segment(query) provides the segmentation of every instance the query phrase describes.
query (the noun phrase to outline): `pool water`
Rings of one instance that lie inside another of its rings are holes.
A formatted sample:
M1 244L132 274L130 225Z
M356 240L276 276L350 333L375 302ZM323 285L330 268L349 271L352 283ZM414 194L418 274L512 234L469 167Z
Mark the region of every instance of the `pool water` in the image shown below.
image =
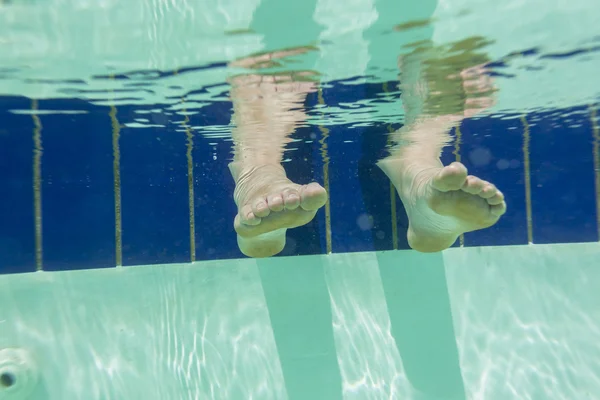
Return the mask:
M406 251L375 252L261 259L248 259L63 272L7 275L0 280L2 347L22 347L31 353L31 370L17 364L2 367L16 376L14 391L24 393L31 388L18 386L22 381L36 386L33 399L374 399L595 399L600 391L600 348L596 340L600 332L600 270L595 266L600 255L600 244L587 244L462 248L429 255ZM0 388L0 398L13 400L7 389ZM37 380L26 375L36 373Z
M207 0L197 1L135 0L131 1L29 0L0 3L0 53L6 55L2 60L2 93L41 99L85 99L97 105L153 105L167 112L181 113L180 99L186 97L186 112L199 112L207 103L224 101L225 81L232 71L225 63L251 55L310 46L312 51L296 55L288 61L259 68L266 73L309 70L318 72L323 82L342 81L352 86L362 82L385 82L397 80L397 57L410 52L415 43L430 41L440 46L455 43L467 38L480 37L486 39L485 51L495 63L497 83L501 88L494 111L498 113L519 113L588 104L597 100L598 37L600 33L595 0L552 1L536 0L529 1L509 0L499 5L483 0L428 0L405 6L391 0L310 0L291 3L279 0ZM395 99L388 104L376 104L377 113L365 119L347 109L325 109L322 118L314 117L315 121L373 122L373 118L389 119L401 112ZM366 98L361 104L367 106L371 104Z
M205 0L201 1L133 0L0 0L0 400L248 399L566 400L600 399L600 141L599 114L600 16L594 0L510 0L499 4L481 0L426 0L408 7L391 0ZM441 159L446 164L458 160L503 191L509 210L493 228L463 234L451 249L433 255L410 251L406 238L408 218L393 186L376 164L389 147L389 137L419 111L424 115L467 111L468 89L445 83L483 59L494 90L493 102L449 131ZM229 173L238 115L260 103L253 94L234 98L232 88L251 89L255 77L296 88L263 108L282 118L250 123L244 130L267 136L289 130L281 139L283 164L293 182L319 181L329 192L329 202L309 224L289 231L286 246L277 258L253 259L242 257L232 225L237 209L232 199L235 184ZM407 66L418 60L430 85L441 84L442 101L411 102L406 83L423 77Z

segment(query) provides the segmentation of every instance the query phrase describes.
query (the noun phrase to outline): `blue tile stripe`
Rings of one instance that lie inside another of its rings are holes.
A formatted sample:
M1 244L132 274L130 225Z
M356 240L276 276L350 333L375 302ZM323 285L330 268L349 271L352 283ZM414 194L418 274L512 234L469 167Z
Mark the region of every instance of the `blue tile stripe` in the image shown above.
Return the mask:
M139 107L120 106L116 108L93 106L81 100L41 100L36 103L22 97L0 97L0 246L0 273L31 272L40 264L46 270L110 267L119 264L121 247L123 265L178 262L241 257L232 224L236 210L232 200L233 184L227 166L231 158L232 140L208 138L197 132L186 131L184 126L229 125L232 104L223 101L204 107L188 117L161 112L147 116L165 127L139 129L121 125L132 118ZM568 110L466 120L459 126L460 139L444 150L443 159L447 164L459 156L472 173L494 182L505 194L510 211L493 228L464 235L464 246L600 241L600 137L595 107L577 107ZM375 163L385 147L389 131L399 128L401 120L361 127L342 125L300 128L295 135L297 147L286 167L291 178L306 183L314 179L330 188L329 212L321 211L310 225L291 231L284 255L383 250L408 248L406 240L407 219L397 195ZM374 96L383 91L383 86L339 84L308 96L306 104L310 110L317 103L336 105ZM9 112L14 109L29 109L33 106L43 110L81 110L82 114L36 116ZM35 165L39 166L39 203L43 224L36 224ZM38 260L36 264L36 226L41 228L38 233Z
M32 132L34 128L32 118L27 115L13 114L7 111L13 108L20 109L29 109L32 103L29 99L17 97L0 97L0 269L0 273L30 272L35 271L36 262L35 253L35 220L33 202L33 153L34 145Z
M595 190L596 212L597 241L600 241L600 132L598 110L598 106L595 104L590 107L589 113L590 123L592 127L592 148L594 171L594 184Z
M530 124L531 136L531 167L533 226L533 243L565 243L597 241L596 201L594 188L595 172L591 121L588 107L576 107L557 117L549 113L528 115L528 121L536 121Z

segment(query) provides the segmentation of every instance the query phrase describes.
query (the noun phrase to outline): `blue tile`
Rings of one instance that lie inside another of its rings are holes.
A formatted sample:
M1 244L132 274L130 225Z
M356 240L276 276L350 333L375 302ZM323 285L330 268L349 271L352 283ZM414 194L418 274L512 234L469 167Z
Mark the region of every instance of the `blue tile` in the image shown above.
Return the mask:
M326 104L330 107L339 107L348 109L349 107L353 107L356 112L360 109L356 103L364 100L367 98L374 98L376 93L382 92L382 85L379 83L367 83L359 84L351 83L362 77L352 77L347 79L327 83L327 85L332 87L324 90L326 93L327 99Z
M389 154L388 144L390 132L398 129L402 125L376 122L362 129L360 156L358 167L358 173L361 190L361 195L364 202L368 219L363 218L363 222L368 222L369 229L374 250L389 250L394 248L393 232L394 226L398 227L398 220L392 220L394 213L398 214L398 206L400 202L395 190L391 186L390 181L377 165L378 162ZM388 82L384 84L364 84L364 97L374 101L382 93L387 91L386 87L392 87L395 82ZM392 193L395 197L396 209L392 211ZM399 232L399 236L405 236L405 232Z
M43 260L44 270L57 270L108 267L115 265L114 206L112 159L112 141L110 133L110 122L107 112L105 115L93 114L71 115L41 115L43 152L41 164L42 180ZM40 101L40 108L56 109L56 105Z
M321 129L322 127L311 125L309 137L307 139L312 149L312 179L326 188L325 180L325 166L328 161L328 154L324 150L328 144L328 140L324 138L324 134ZM327 254L327 231L326 206L315 215L315 221L318 225L318 239L321 254ZM306 104L309 112L314 110L315 105L319 104L318 93L312 93L307 96Z
M595 241L599 240L597 233L593 154L592 149L592 130L589 114L585 106L562 111L558 117L556 112L552 114L539 114L528 117L531 125L531 175L533 222L533 243L565 243Z
M361 145L361 139L362 129L350 128L345 125L329 126L330 134L328 146L330 160L329 175L331 211L332 243L333 252L344 252L367 251L373 250L373 243L370 230L371 224L364 201L361 195L361 183L358 176Z
M228 166L232 158L232 140L221 138L212 139L205 137L201 132L195 132L193 142L194 177L195 209L195 232L196 260L228 259L244 257L238 248L233 223L237 210L233 200L234 184ZM233 105L229 102L218 102L202 108L195 114L190 116L190 126L202 126L229 125L231 118Z
M234 182L229 172L228 165L232 157L232 141L221 139L208 140L197 133L194 139L194 147L193 156L195 165L194 169L195 179L195 224L196 260L227 259L244 257L238 248L233 222L237 211L233 198Z
M468 119L462 122L460 129L462 138L460 148L461 160L468 169L470 174L475 175L496 185L505 195L507 206L507 212L496 225L486 229L465 234L465 246L493 246L527 244L527 226L525 204L525 185L523 163L523 132L519 118L504 120L486 117L479 119Z
M293 151L286 152L286 157L291 160L283 164L289 179L294 182L300 184L307 184L315 180L317 176L322 176L322 162L314 163L313 160L318 141L310 143L311 136L317 135L313 127L299 128L293 133L293 138L300 141L289 144L288 148L293 148ZM324 237L325 225L322 225L321 218L315 218L306 225L293 229L287 231L287 235L286 246L279 256L307 255L324 253L327 247L322 245L322 237ZM325 211L323 207L317 214L325 215ZM320 169L318 172L316 168Z
M190 231L186 147L186 135L168 126L164 128L122 129L120 143L121 165L122 221L123 264L128 265L185 262L190 262Z
M387 145L388 139L387 124L378 123L363 130L362 139L361 157L358 166L358 173L360 184L360 194L365 205L367 218L363 218L363 223L367 223L374 249L379 251L394 249L393 232L393 225L398 223L392 220L392 204L391 195L397 196L395 189L391 189L389 180L380 168L376 165ZM396 205L401 202L397 198Z
M42 100L39 108L88 110L86 115L43 115L42 199L44 260L45 269L52 270L111 266L115 264L115 228L111 126L107 108L92 106L81 100ZM190 259L186 136L175 123L163 129L121 129L121 154L123 237L124 264L184 262ZM532 125L530 145L534 243L596 241L597 236L591 125L586 107L527 116ZM375 165L387 140L387 125L376 123L369 127L352 128L348 125L328 126L327 151L329 162L332 243L334 252L384 250L392 247L392 216L389 181ZM507 197L508 212L495 227L465 235L466 246L526 244L527 236L523 158L523 128L517 115L514 119L485 118L463 121L461 155L470 172L496 184ZM30 99L0 97L0 176L5 195L1 198L0 225L0 272L32 271L35 267L32 174L32 116L7 113L7 109L29 109ZM194 143L196 254L198 260L241 257L232 225L236 210L232 197L234 186L227 167L231 156L231 141L226 139L208 139L196 133ZM323 132L317 127L300 128L295 134L294 151L287 154L291 160L285 166L290 178L300 184L315 180L324 184L322 144ZM326 252L326 225L324 208L309 225L288 231L288 243L282 255L314 254ZM333 106L374 96L383 89L378 85L347 85L339 81L323 93L325 103ZM218 102L203 108L191 118L191 126L228 125L231 117L231 102ZM399 248L407 248L405 234L408 224L401 202L396 198ZM316 93L308 95L307 106L314 115L318 97ZM442 159L446 164L454 160L453 147L444 148ZM132 115L133 107L119 107L119 117L124 120ZM161 114L161 120L177 119Z
M35 270L34 214L33 201L33 124L31 116L23 115L17 115L7 112L13 108L26 109L30 107L29 99L0 97L0 238L0 273L29 272Z

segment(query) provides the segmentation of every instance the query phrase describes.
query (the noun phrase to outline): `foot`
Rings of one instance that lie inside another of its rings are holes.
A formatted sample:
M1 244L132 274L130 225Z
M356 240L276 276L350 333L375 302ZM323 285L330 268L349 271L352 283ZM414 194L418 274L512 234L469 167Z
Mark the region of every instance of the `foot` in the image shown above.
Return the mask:
M238 236L238 244L242 252L249 257L269 257L282 251L285 245L285 237L287 229L305 225L313 219L317 211L327 202L327 194L324 188L315 182L307 185L298 185L287 179L284 169L279 165L266 165L244 169L240 172L235 170L240 167L234 163L230 167L236 181L234 198L238 207L238 213L235 218L234 226Z
M399 159L383 160L379 165L393 182L406 209L409 220L408 242L413 249L423 252L437 252L450 247L462 233L483 229L494 225L507 209L503 194L492 184L477 177L468 175L466 167L457 161L445 167L440 163L421 164Z

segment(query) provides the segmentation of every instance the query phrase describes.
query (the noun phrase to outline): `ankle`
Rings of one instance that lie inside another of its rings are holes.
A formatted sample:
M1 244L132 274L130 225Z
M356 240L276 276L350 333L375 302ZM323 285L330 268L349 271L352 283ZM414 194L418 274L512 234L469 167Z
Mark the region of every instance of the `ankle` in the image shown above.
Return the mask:
M437 158L432 160L395 157L390 157L378 163L379 168L383 171L390 180L401 197L407 196L411 195L411 191L418 190L416 186L428 184L433 176L438 173L443 166Z
M270 171L267 173L277 175L282 174L283 177L286 177L286 172L282 165L278 163L248 163L240 161L232 161L228 166L231 174L236 184L242 180L246 180L248 176L253 175L258 171Z

